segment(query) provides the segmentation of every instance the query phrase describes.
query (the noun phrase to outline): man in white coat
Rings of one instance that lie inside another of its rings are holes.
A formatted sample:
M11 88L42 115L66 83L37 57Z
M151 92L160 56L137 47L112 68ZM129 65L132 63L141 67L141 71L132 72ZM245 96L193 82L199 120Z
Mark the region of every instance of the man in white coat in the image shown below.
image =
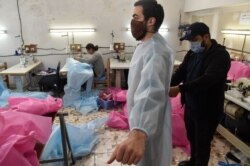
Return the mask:
M141 166L170 166L172 157L171 115L171 108L168 94L172 72L174 59L173 52L161 35L157 32L163 21L164 13L162 6L153 0L139 0L134 5L134 9L133 18L131 22L131 28L132 34L136 40L140 40L141 44L136 49L130 64L128 83L129 86L127 98L129 117L130 132L127 139L116 147L108 162L106 163L110 164L115 160L124 164L133 164Z

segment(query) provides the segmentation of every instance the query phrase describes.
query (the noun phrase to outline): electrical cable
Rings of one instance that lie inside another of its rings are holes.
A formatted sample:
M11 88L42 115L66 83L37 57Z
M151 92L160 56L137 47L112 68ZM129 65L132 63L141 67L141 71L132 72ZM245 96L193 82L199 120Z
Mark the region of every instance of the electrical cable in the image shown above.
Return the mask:
M38 48L36 49L43 50L49 50L62 51L66 50L66 48L59 49L53 48Z
M19 19L20 29L20 33L22 34L20 34L22 42L22 46L21 44L22 48L24 44L23 32L22 27L22 22L20 13L19 4L19 0L17 0L17 7Z
M12 55L0 55L0 57L8 57L17 56L14 54Z

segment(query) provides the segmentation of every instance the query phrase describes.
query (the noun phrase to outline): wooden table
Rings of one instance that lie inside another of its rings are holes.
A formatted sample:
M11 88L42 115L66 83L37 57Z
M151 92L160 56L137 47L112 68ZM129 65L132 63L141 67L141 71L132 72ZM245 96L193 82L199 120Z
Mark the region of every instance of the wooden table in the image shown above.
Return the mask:
M21 77L27 75L25 74L29 74L29 78L31 79L31 75L30 72L37 67L43 62L39 61L36 61L38 62L30 62L24 66L25 65L18 64L11 67L7 69L0 72L0 75L5 75L14 76L15 84L16 82L16 87L17 91L23 92L23 82L21 78Z
M123 62L117 60L119 59L115 59L111 58L110 61L110 69L114 71L115 73L115 86L119 88L121 88L121 72L125 69L129 69L130 63L130 62L131 61L127 60Z
M127 69L129 69L130 64L130 60L127 60L124 62L119 61L116 59L111 58L110 61L110 69L113 70L114 70L115 74L115 86L119 88L121 88L121 74L122 70ZM182 62L177 60L175 60L174 65L175 68L179 66Z

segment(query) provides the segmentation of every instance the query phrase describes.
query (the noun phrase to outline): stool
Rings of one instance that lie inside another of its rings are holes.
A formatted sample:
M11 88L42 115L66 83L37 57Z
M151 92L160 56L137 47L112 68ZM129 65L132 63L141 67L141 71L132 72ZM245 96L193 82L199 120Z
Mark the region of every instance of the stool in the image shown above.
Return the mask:
M73 154L69 140L68 132L67 131L65 122L64 117L68 115L68 113L59 112L55 115L59 117L61 132L62 142L63 154L63 158L59 159L44 160L40 161L40 164L49 163L58 162L63 160L64 166L74 165L75 164L75 160ZM71 158L71 163L69 163L69 158Z

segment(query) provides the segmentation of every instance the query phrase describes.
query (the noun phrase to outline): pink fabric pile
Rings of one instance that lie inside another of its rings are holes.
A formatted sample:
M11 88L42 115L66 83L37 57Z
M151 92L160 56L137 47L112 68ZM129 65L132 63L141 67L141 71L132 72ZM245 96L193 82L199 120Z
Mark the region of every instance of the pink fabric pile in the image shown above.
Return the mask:
M34 148L37 143L45 144L49 138L52 128L52 119L49 117L41 116L49 113L56 112L62 107L62 100L48 96L46 100L33 98L23 97L12 97L8 99L9 103L9 108L0 108L0 165L7 166L39 166L39 162L37 156L37 154Z
M189 142L186 135L186 132L184 120L184 111L181 104L180 99L180 94L176 97L171 99L172 109L172 129L173 147L179 147L183 149L188 155L190 152ZM129 129L127 105L125 103L123 107L122 106L122 111L118 111L114 110L109 113L109 117L107 122L107 126L118 129L125 130ZM115 96L117 97L116 99L121 101L126 102L126 95L127 91L121 91L115 90Z
M238 79L238 78L245 77L250 77L250 66L243 63L239 61L231 61L231 66L228 72L227 77L228 80L232 80L234 81Z

